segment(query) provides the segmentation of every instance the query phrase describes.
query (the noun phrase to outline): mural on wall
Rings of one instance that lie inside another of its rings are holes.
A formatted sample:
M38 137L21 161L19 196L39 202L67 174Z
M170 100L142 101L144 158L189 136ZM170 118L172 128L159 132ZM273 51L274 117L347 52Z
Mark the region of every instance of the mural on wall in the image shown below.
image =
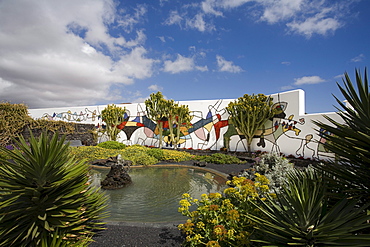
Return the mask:
M264 127L256 133L252 146L253 150L283 153L287 156L291 154L299 157L315 159L320 159L326 156L331 156L325 148L325 140L323 136L324 130L315 131L311 122L312 116L307 120L307 115L301 114L296 110L298 103L289 101L289 97L285 96L282 100L281 95L277 93L273 107L278 111L275 115L265 123ZM177 148L183 148L237 151L245 152L247 149L245 138L229 121L229 116L225 108L231 100L216 100L208 102L207 107L203 101L199 110L190 108L192 117L190 126L180 126L180 141ZM119 135L118 140L128 145L137 144L151 146L159 146L159 132L157 124L147 117L145 110L145 105L141 103L125 105L126 111L123 122L116 127L122 130ZM101 121L99 108L104 109L106 106L97 106L94 110L92 106L83 110L69 110L51 113L49 112L45 113L40 117L55 120L82 122L94 123L98 128L104 128L104 122ZM162 119L164 128L164 147L170 148L174 148L170 141L169 132L169 124L167 119ZM101 135L100 141L108 140L106 136ZM313 117L322 117L321 113L320 115Z
M43 119L54 120L68 121L79 122L85 122L88 120L90 120L94 122L95 120L100 118L100 112L97 110L90 111L87 107L84 111L80 111L80 113L75 112L71 113L73 112L70 110L63 112L55 113L55 112L51 115L48 113L44 113L41 118Z

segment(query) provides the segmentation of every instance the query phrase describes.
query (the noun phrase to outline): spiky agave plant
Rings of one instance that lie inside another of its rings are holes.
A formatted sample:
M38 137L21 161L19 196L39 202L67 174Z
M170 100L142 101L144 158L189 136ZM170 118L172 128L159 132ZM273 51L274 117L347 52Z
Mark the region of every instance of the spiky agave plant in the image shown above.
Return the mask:
M48 246L52 243L58 243L58 246L86 246L96 230L101 228L103 223L99 220L105 217L106 197L102 192L95 188L90 187L88 183L88 166L84 161L78 162L68 153L68 145L64 144L65 137L58 139L58 133L51 138L44 132L37 140L32 134L28 144L22 136L16 144L18 148L12 151L2 148L2 151L8 155L9 160L0 159L0 246Z
M266 238L252 241L266 244L265 246L305 246L309 247L328 246L369 246L370 240L370 234L360 234L363 229L369 229L370 225L367 222L370 218L366 213L366 205L359 208L357 200L352 200L345 198L337 202L334 206L330 207L330 199L326 194L326 184L322 179L322 172L312 169L302 171L298 170L290 172L287 176L288 183L283 186L283 190L276 194L276 198L270 198L265 201L261 201L256 207L262 212L262 217L251 215L247 217L257 224L257 230Z
M355 86L346 72L343 80L344 86L342 87L337 83L340 90L349 105L344 104L338 98L334 96L337 102L342 109L338 108L338 114L343 121L339 122L327 116L323 116L330 122L328 124L318 121L313 121L317 126L328 131L325 137L327 140L325 147L332 152L336 154L337 159L335 161L323 163L316 165L319 169L324 170L335 176L340 182L344 191L351 196L362 197L364 201L370 201L370 195L369 191L370 187L370 99L369 86L367 74L367 70L365 69L364 77L362 80L360 71L356 70L356 84Z

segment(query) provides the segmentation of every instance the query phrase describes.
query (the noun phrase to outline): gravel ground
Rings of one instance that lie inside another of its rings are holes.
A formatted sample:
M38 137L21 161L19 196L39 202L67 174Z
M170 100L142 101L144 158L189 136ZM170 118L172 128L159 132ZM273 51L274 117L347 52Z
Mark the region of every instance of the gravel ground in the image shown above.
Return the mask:
M106 230L99 233L94 237L95 242L94 242L88 246L95 247L153 247L157 246L160 247L181 246L181 244L184 240L184 235L183 237L178 229L177 230L176 224L169 225L144 224L129 224L122 223L118 224L110 224L106 225Z
M160 247L181 246L181 244L184 240L184 237L177 228L177 225L182 222L162 224L144 223L127 223L123 222L117 224L109 223L106 225L106 229L96 234L94 238L94 242L89 246L94 247ZM217 172L222 173L226 176L230 174L235 175L237 174L242 170L250 167L250 164L246 163L244 164L207 164L204 168L213 170ZM176 163L178 165L193 165L193 161ZM159 163L158 165L173 164L175 163Z

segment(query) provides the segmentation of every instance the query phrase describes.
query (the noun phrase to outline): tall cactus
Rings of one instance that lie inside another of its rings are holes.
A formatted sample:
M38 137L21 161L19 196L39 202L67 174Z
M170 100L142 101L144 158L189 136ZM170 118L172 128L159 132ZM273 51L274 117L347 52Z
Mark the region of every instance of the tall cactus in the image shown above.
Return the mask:
M166 110L170 135L169 133L169 138L170 142L174 145L175 149L176 147L174 132L174 127L176 123L176 109L178 108L178 104L174 102L174 101L172 98L171 100L167 100L165 106L166 104Z
M146 110L148 118L157 123L158 132L159 134L159 148L162 148L163 138L163 120L166 116L166 110L167 112L166 105L166 101L163 97L162 93L158 91L157 93L152 93L149 98L145 102Z
M242 97L239 97L236 101L230 102L226 108L227 111L230 115L230 120L232 124L234 124L238 131L245 136L247 143L247 148L249 153L251 153L251 144L254 136L257 130L263 128L265 123L268 119L273 117L275 113L272 107L273 101L271 97L263 94L253 95L255 94L250 95L246 94Z
M180 140L181 128L181 127L190 125L191 116L190 115L190 111L187 105L178 105L175 109L174 114L175 112L175 123L177 127L176 135L174 138L173 143L176 150Z
M176 103L175 104L173 100L168 100L167 102L168 116L170 135L169 137L174 147L174 149L178 149L178 144L180 140L181 131L181 127L184 126L189 125L191 119L190 112L187 105L180 105ZM174 126L175 128L176 126L176 134L175 131Z
M116 127L123 121L125 112L126 112L126 109L112 104L113 105L108 105L101 113L102 120L106 123L106 132L108 136L109 140L116 141L118 135L121 130Z

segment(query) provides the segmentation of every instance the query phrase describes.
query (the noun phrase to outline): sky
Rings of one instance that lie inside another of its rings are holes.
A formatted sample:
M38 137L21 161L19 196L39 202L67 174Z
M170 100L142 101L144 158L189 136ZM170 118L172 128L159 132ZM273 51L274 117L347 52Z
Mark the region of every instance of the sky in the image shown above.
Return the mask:
M304 89L307 113L332 112L338 105L333 96L343 99L336 82L343 86L342 78L345 72L355 81L355 68L363 74L370 58L370 0L147 0L0 0L0 102L25 103L30 109L43 108L143 102L152 93L160 91L168 98L177 101L219 99L236 99L246 94L272 94L297 89Z

